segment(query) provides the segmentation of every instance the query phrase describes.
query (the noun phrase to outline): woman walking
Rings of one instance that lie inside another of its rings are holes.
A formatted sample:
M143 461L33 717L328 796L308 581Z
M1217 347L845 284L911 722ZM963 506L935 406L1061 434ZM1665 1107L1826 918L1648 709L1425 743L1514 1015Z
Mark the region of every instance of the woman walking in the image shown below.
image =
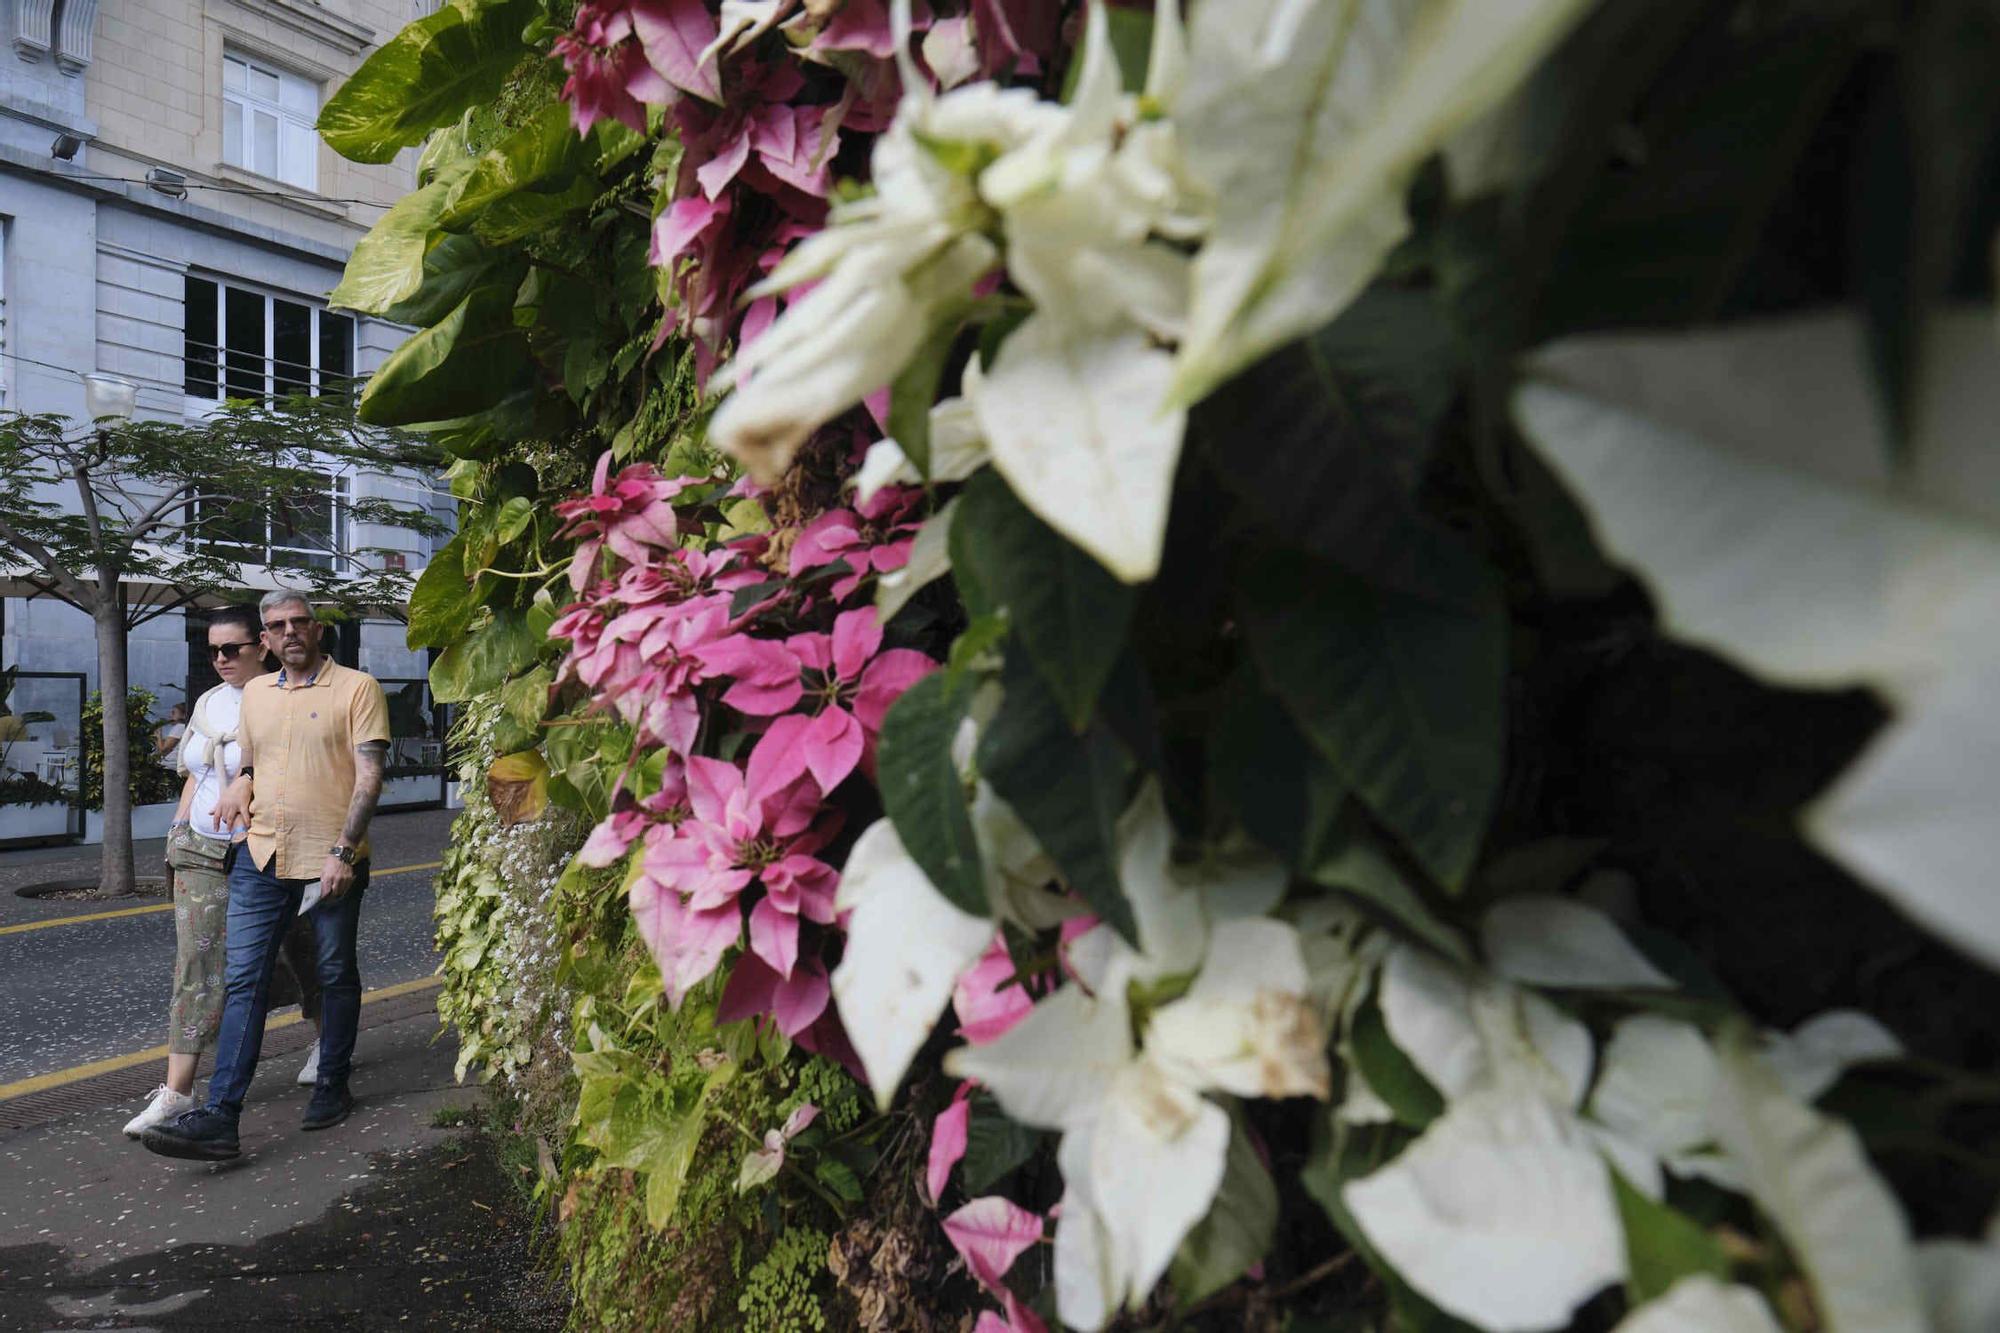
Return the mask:
M243 832L222 827L214 820L217 801L242 764L236 737L244 685L267 670L255 609L232 605L215 611L207 631L210 654L221 682L196 701L179 748L179 765L187 775L167 844L167 872L174 898L177 943L169 1022L167 1080L152 1093L145 1108L123 1128L127 1137L137 1138L146 1128L169 1121L195 1106L192 1090L200 1055L216 1036L224 995L225 926L228 907L227 862ZM317 1025L319 990L312 932L293 928L278 975L291 974L305 1015ZM312 1083L319 1051L316 1043L300 1082Z

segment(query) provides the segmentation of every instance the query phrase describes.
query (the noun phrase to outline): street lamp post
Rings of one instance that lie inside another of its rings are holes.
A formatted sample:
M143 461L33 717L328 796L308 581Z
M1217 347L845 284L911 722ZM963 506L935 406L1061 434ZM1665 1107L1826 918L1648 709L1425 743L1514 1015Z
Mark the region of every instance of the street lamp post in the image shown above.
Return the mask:
M108 877L118 882L105 884L107 889L130 888L133 875L130 729L126 703L128 683L124 584L119 569L107 560L99 564L93 619L98 652L103 737L102 778L105 864ZM86 413L95 427L99 454L107 461L112 453L110 438L114 429L133 418L138 385L122 377L95 372L82 374ZM88 499L90 485L83 462L77 464L78 491Z

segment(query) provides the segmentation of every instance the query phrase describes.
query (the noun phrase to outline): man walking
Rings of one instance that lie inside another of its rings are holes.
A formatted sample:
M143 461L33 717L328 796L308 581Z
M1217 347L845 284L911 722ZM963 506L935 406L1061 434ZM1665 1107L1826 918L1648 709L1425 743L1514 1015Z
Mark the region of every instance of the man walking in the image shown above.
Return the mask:
M266 595L259 607L265 645L281 662L281 671L255 679L244 689L239 730L243 767L217 805L216 820L225 827L248 823L248 840L235 848L230 863L224 1005L207 1105L143 1132L144 1147L161 1155L209 1160L238 1156L238 1119L261 1052L272 974L289 924L311 891L319 898L310 909L322 992L322 1030L318 1079L301 1125L311 1131L344 1121L354 1105L347 1082L358 1023L361 988L355 949L359 912L368 877L367 830L380 794L390 735L385 695L373 677L333 662L320 652L321 627L303 596L283 592Z

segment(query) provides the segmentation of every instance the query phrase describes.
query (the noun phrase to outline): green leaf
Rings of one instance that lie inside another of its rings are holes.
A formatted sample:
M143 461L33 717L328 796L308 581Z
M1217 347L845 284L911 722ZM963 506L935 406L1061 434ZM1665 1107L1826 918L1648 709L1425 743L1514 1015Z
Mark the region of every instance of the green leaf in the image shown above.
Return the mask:
M448 175L399 199L360 240L349 258L340 282L328 296L329 305L372 314L411 313L410 303L424 285L431 243L444 202L461 166ZM462 250L443 257L440 262L467 258Z
M1153 15L1145 11L1120 7L1105 7L1106 30L1125 92L1140 94L1145 86L1153 34ZM1065 104L1071 100L1084 62L1081 58L1070 60L1061 92L1061 99Z
M532 523L535 512L535 502L527 497L518 495L508 499L500 508L494 519L494 530L498 540L503 545L516 539Z
M1906 446L1923 358L1924 322L1942 305L1959 275L1984 269L1990 262L1993 151L2000 120L2000 13L1982 0L1947 0L1914 11L1899 77L1882 81L1876 108L1863 129L1854 199L1853 281L1865 301L1871 362L1894 446Z
M1745 25L1740 34L1704 44L1700 77L1675 81L1631 119L1631 129L1655 148L1636 169L1606 152L1602 169L1569 225L1543 291L1504 298L1516 303L1540 296L1533 341L1582 330L1691 323L1714 317L1737 290L1777 201L1794 179L1800 160L1858 54L1856 24L1832 11L1817 16L1802 10L1800 22ZM1611 58L1623 63L1630 53L1620 49Z
M1240 667L1223 688L1210 735L1210 775L1216 789L1251 835L1282 855L1301 873L1308 873L1324 856L1349 791L1341 774L1302 737L1281 704L1264 690L1253 671Z
M1005 613L1015 636L1057 700L1072 730L1082 730L1118 660L1138 598L1138 590L1115 579L1100 563L1065 540L1018 501L997 472L984 468L966 482L950 531L951 564L960 581L976 585L982 614Z
M464 534L460 532L434 554L414 584L410 597L407 636L409 646L416 649L447 646L462 635L481 605L470 582L464 577L462 561Z
M426 328L444 318L476 287L506 282L518 284L526 269L520 258L491 249L476 236L458 233L429 232L421 262L418 284L412 295L379 311L385 320Z
M1336 569L1277 554L1258 559L1246 574L1241 618L1260 675L1303 732L1432 875L1454 892L1461 887L1477 854L1497 792L1502 748L1502 684L1506 663L1506 620L1486 570L1475 560L1468 563L1451 601L1477 609L1427 602L1368 585Z
M1444 1097L1390 1037L1377 1003L1371 998L1356 1015L1350 1038L1352 1057L1368 1085L1393 1111L1399 1124L1419 1131L1444 1112Z
M542 641L532 633L523 614L508 609L497 613L491 622L449 646L430 667L430 676L433 698L440 703L464 702L498 687L534 659Z
M892 382L886 427L888 436L896 441L921 476L930 476L929 414L968 307L958 302L934 317L919 349Z
M1430 293L1374 287L1332 324L1258 363L1203 402L1190 415L1190 436L1210 452L1226 485L1249 502L1284 539L1406 593L1435 597L1441 584L1434 567L1450 557L1434 524L1418 513L1411 496L1457 388L1460 365L1449 323Z
M1432 909L1380 836L1353 803L1348 804L1320 859L1304 872L1316 883L1347 893L1380 913L1411 936L1458 962L1472 964L1472 952L1463 934L1445 922Z
M402 149L420 144L431 130L454 122L467 108L498 96L508 74L530 53L521 40L524 26L541 11L538 0L503 0L483 4L476 0L453 0L434 13L411 23L376 50L322 106L317 127L331 148L353 161L386 164Z
M988 614L974 617L954 641L948 655L947 672L953 679L961 678L969 671L976 670L989 653L1005 640L1010 625L1004 615Z
M1130 762L1104 722L1095 720L1080 734L1070 728L1059 704L1021 653L1009 653L1003 669L1004 696L999 711L985 729L978 747L978 770L1027 825L1073 889L1128 942L1137 939L1133 913L1119 881L1115 824L1125 808Z
M1232 1130L1222 1183L1208 1214L1186 1235L1170 1266L1169 1275L1182 1306L1195 1304L1234 1282L1267 1253L1274 1238L1278 1216L1277 1189L1248 1135L1239 1111L1232 1115Z
M410 336L372 376L357 405L360 419L375 425L401 425L446 420L479 411L538 374L526 340L513 321L514 288L503 282L475 288L441 323Z
M1028 1161L1043 1140L1040 1132L1020 1124L1004 1114L989 1094L982 1091L973 1094L971 1112L968 1119L966 1152L961 1165L961 1179L968 1197L986 1193L1001 1179Z
M879 739L877 769L884 807L908 853L942 895L959 909L983 918L990 910L984 880L984 869L966 803L964 789L950 752L973 693L969 684L956 685L945 673L933 673L907 689L886 714Z
M536 116L477 157L450 187L437 222L441 227L460 231L478 222L481 216L500 202L525 192L549 193L558 189L589 163L589 145L575 133L570 122L568 103L558 99L550 101Z
M860 1203L866 1198L858 1178L852 1168L842 1161L829 1156L823 1158L815 1165L814 1176L839 1198L848 1203Z
M1612 1174L1615 1196L1625 1236L1629 1267L1626 1292L1635 1306L1662 1296L1681 1278L1695 1274L1707 1274L1725 1282L1730 1276L1729 1260L1718 1242L1708 1231L1664 1202L1657 1202L1638 1192L1614 1167Z
M506 683L500 690L500 703L508 717L520 727L532 730L539 727L547 708L548 692L553 680L553 672L548 666L538 666L532 670Z

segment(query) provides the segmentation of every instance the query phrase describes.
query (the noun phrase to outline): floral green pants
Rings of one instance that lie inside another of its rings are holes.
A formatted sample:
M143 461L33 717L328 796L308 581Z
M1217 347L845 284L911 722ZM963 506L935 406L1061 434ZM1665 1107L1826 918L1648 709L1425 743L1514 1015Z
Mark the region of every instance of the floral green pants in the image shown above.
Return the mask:
M226 844L179 827L169 835L166 857L172 869L176 932L176 953L173 988L170 1001L168 1051L174 1054L198 1054L211 1044L219 1028L225 993L224 973L228 900ZM308 1020L317 1018L320 997L313 932L301 917L289 932L271 990L272 1008L297 1001Z

